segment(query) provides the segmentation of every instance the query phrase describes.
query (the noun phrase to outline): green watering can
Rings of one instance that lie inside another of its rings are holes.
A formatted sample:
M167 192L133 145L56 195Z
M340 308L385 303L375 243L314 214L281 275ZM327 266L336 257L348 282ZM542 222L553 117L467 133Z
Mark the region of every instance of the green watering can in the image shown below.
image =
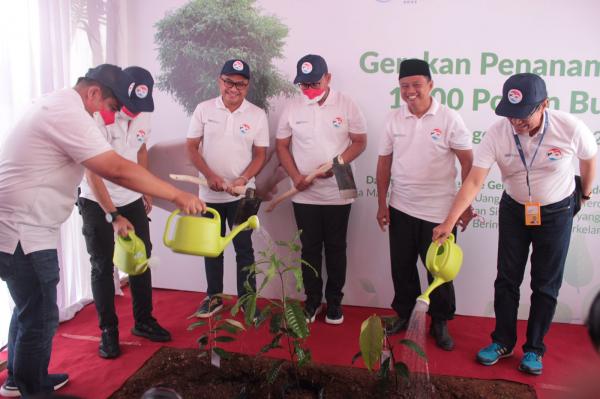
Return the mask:
M434 289L447 282L454 280L460 270L463 259L463 253L461 248L456 244L454 235L450 234L447 240L441 245L435 241L430 244L426 256L426 267L435 279L433 281L424 293L417 298L418 301L425 302L428 306L430 302L429 296Z
M189 215L179 217L176 223L173 239L169 239L170 226L173 219L180 211L176 210L168 217L163 237L164 245L176 252L193 255L209 257L216 257L220 255L224 249L239 232L247 228L254 229L259 228L259 219L255 214L232 230L228 236L221 237L221 221L219 213L214 209L209 207L205 209L215 217L211 218Z
M148 257L147 259L145 244L133 231L129 231L128 236L124 237L117 235L115 243L113 258L113 262L121 271L130 275L138 275L144 273L148 267Z

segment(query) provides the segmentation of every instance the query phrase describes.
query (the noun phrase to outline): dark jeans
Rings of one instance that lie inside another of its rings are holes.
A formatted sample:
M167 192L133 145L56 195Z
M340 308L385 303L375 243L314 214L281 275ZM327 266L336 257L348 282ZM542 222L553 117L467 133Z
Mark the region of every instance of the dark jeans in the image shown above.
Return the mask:
M531 304L527 328L527 340L523 347L523 351L543 355L546 349L543 340L549 328L555 311L559 290L562 282L564 267L570 240L573 217L574 199L572 195L556 203L541 207L542 226L524 226L524 206L520 204L504 193L500 203L499 218L498 272L494 285L495 289L494 304L496 319L496 327L491 336L494 342L498 342L510 348L515 346L517 339L516 323L520 296L519 288L522 282L530 248L532 245L531 264Z
M340 305L343 297L343 288L345 284L347 263L346 254L347 242L346 242L348 222L351 208L351 204L343 205L317 205L293 203L295 217L298 229L302 231L300 238L302 246L301 255L302 260L308 263L317 271L318 275L309 267L302 265L302 272L307 304L317 305L321 303L323 294L322 263L323 246L325 250L325 261L328 278L325 289L325 297L328 304Z
M232 239L236 255L237 277L237 291L239 297L247 293L244 284L247 280L252 288L256 289L255 275L249 276L249 271L243 269L255 263L254 252L251 238L252 230L243 230ZM214 258L205 257L205 268L207 280L207 293L209 296L223 292L224 257L222 252L218 257ZM237 208L240 200L224 203L207 203L207 206L213 208L219 213L221 221L221 235L224 236L226 232L226 222L231 230Z
M105 213L98 203L84 198L79 198L78 204L83 220L83 232L92 267L91 273L92 291L99 320L99 329L118 328L118 320L115 309L114 298L115 293L114 282L114 269L113 258L115 241L113 226L105 220ZM133 315L136 323L146 322L152 318L152 296L151 273L149 267L144 273L134 276L129 275L129 282L133 305ZM144 208L143 200L141 198L129 204L118 208L119 213L131 222L134 227L136 235L142 239L146 248L147 257L151 256L152 245L150 239L148 218Z
M397 313L399 317L407 319L411 316L417 297L422 293L417 265L418 256L425 265L427 251L432 241L432 230L438 224L416 218L389 206L390 217L389 232L391 269L395 295L391 306ZM448 282L435 289L430 296L429 314L436 320L449 320L453 318L456 309L453 282ZM432 275L427 270L427 279L430 284L433 280ZM456 238L456 228L452 231Z
M10 293L15 305L9 328L8 347L8 369L24 398L39 393L53 391L52 387L45 384L48 374L48 366L50 359L52 347L52 340L58 324L57 287L59 280L59 269L57 253L56 249L36 251L25 255L19 243L14 254L0 252L0 276L7 284Z

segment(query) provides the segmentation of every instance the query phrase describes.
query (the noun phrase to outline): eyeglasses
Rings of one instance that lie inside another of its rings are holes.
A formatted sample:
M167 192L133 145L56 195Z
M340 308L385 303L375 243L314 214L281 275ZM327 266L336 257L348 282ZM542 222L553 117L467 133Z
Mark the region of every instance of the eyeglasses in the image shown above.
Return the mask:
M311 88L315 89L320 88L322 82L321 80L317 82L303 83L298 83L298 86L301 88L299 89L305 90Z
M230 89L234 87L239 90L242 90L248 87L249 83L248 81L234 81L229 79L225 79L221 77L220 79L221 79L226 87Z

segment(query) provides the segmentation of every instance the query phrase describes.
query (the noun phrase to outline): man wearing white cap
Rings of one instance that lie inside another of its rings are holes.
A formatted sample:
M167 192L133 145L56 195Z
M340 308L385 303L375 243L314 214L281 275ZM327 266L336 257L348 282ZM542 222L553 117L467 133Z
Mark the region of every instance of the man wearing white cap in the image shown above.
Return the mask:
M461 178L465 179L472 165L471 134L458 113L439 103L431 95L433 84L428 62L417 59L407 59L400 64L399 83L402 98L406 104L391 113L387 121L380 145L377 169L378 209L377 220L383 232L389 224L390 255L394 296L392 307L398 314L398 318L393 325L387 328L388 334L395 334L406 329L417 298L421 292L417 263L418 256L424 264L427 250L431 242L432 229L445 218L456 192L456 159L461 163ZM455 344L448 331L447 321L453 319L456 306L453 282L447 282L432 292L429 310L432 320L430 332L439 347L445 350L452 350ZM472 215L470 207L460 219L464 231ZM388 207L387 196L390 180L392 188ZM434 279L428 271L427 277L430 284Z
M207 205L219 213L221 221L221 235L225 234L227 224L231 230L240 200L231 188L238 186L254 187L255 176L263 167L266 157L266 150L269 145L268 124L265 111L246 100L250 82L250 69L247 63L239 59L231 59L223 65L218 81L220 96L200 103L193 113L187 135L187 146L189 159L206 179L209 187L200 186L200 195L207 200ZM222 308L222 299L214 295L223 293L223 253L215 258L205 258L205 268L207 280L207 294L195 314L201 318L209 317ZM236 254L237 278L237 292L239 297L247 293L244 285L247 281L255 290L255 279L246 268L255 262L251 236L253 230L245 230L233 237L233 243Z
M92 291L101 329L101 341L98 354L105 359L115 358L120 355L118 323L114 302L115 291L113 274L114 232L124 237L132 230L145 243L146 257L150 258L152 246L150 239L147 213L151 210L152 198L138 193L104 180L90 170L86 170L78 203L83 220L83 233L92 266L91 274L92 284ZM152 94L154 81L151 74L146 69L133 66L123 70L131 75L135 82L131 97L132 110L125 106L118 112L102 111L94 114L94 118L105 138L118 154L129 160L147 168L147 143L151 132L150 120L154 105ZM131 333L159 342L165 342L171 339L169 332L159 325L152 315L152 286L150 269L146 269L142 274L128 276L133 305L134 326Z
M551 324L563 275L564 267L569 245L575 208L590 198L595 175L597 146L593 134L583 122L568 113L549 109L545 82L536 74L522 73L511 76L504 84L502 98L495 110L497 115L505 117L490 127L476 152L472 170L461 188L445 221L434 229L432 239L442 241L447 237L461 214L476 196L493 164L498 163L505 189L499 207L499 234L497 267L498 271L495 283L494 302L496 325L491 335L492 343L478 352L477 361L484 365L493 365L501 359L511 356L517 340L517 317L520 295L520 287L531 247L531 303L527 326L526 341L522 348L524 354L519 365L520 371L536 375L542 374L542 358L546 350L543 340ZM573 160L578 160L582 191L576 191Z
M297 62L297 73L294 82L300 88L302 95L289 101L281 115L277 131L276 149L279 159L295 186L300 192L292 198L294 213L298 229L302 230L300 237L302 247L301 258L313 267L302 265L303 279L306 296L304 309L309 322L313 322L320 311L323 294L322 253L324 247L328 279L325 288L325 298L327 302L326 322L330 324L341 324L344 319L341 305L346 276L346 237L352 199L341 199L336 181L331 172L323 173L310 183L305 180L308 175L335 158L341 163L349 164L363 152L367 145L366 122L361 111L349 97L330 88L331 75L324 59L320 55L308 54Z
M86 167L105 178L134 190L171 201L186 212L195 213L205 209L204 203L198 198L158 179L143 168L119 156L104 139L91 115L102 110L117 110L123 105L130 106L130 96L134 83L130 75L113 65L103 64L88 71L72 89L65 89L54 92L36 102L12 130L0 154L0 277L6 282L15 305L9 331L8 356L9 377L2 388L2 394L7 385L17 389L10 392L10 396L22 395L26 397L49 392L68 381L67 374L48 374L53 337L58 324L57 289L59 274L57 247L59 227L71 214L78 187Z

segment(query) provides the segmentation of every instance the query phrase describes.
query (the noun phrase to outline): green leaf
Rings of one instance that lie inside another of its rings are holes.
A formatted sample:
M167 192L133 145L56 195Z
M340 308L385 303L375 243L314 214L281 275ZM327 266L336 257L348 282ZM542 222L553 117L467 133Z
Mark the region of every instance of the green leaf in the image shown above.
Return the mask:
M273 384L277 378L278 375L285 361L285 360L280 359L280 360L275 361L269 372L267 376L267 380L269 384Z
M309 330L307 324L306 317L303 310L297 301L288 299L285 303L285 311L284 309L285 318L288 328L292 330L294 334L297 338L306 338L309 334Z
M407 339L400 339L399 343L406 346L411 349L421 357L427 361L427 357L425 353L421 347L415 342L411 340Z
M356 360L357 360L361 357L361 353L360 351L357 353L352 357L351 364L354 364Z
M222 336L218 336L214 338L214 341L217 342L223 342L223 343L227 342L231 342L235 341L235 338L230 336L226 336L224 335Z
M229 325L233 326L236 330L240 331L245 330L245 326L236 320L232 319L226 319L223 321Z
M201 321L197 321L189 325L187 328L188 331L191 331L198 327L207 325L207 322L203 320L199 320Z
M206 333L204 334L203 334L196 340L197 342L198 343L202 345L207 345L208 343L208 334Z
M213 351L223 359L231 359L232 357L232 355L227 351L223 349L218 347L214 347L213 350Z
M410 372L406 364L402 362L398 362L394 364L394 367L396 374L403 378L403 379L408 380L410 375Z
M386 358L382 363L378 373L378 377L382 379L386 379L389 378L390 362L390 358Z
M277 313L272 315L270 322L269 328L269 332L272 334L279 332L281 327L283 318L283 314L279 313Z
M301 267L296 267L292 269L292 272L295 278L295 288L297 292L302 292L304 286L303 282L303 278L302 271Z
M372 315L362 323L359 339L361 353L365 364L370 371L374 370L380 359L383 346L384 331L380 317L376 315Z
M279 342L282 336L282 334L279 334L275 335L271 342L269 344L265 345L260 349L260 353L265 353L273 349L277 348L281 348Z
M248 300L246 301L245 306L244 317L246 325L253 325L254 323L254 319L256 311L256 304L257 298L256 294L252 294L248 296Z

